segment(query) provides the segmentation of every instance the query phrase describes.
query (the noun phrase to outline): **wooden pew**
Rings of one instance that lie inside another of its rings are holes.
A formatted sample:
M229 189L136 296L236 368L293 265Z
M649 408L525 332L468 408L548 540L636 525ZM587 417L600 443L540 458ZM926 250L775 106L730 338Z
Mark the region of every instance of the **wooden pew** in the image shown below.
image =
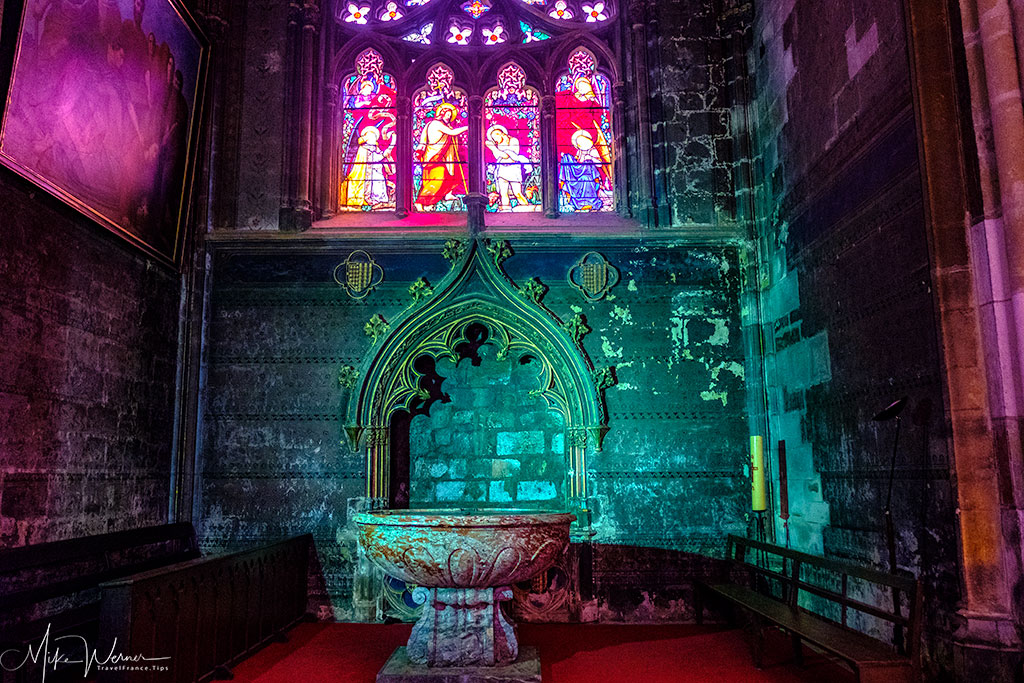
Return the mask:
M272 640L284 640L283 632L305 617L307 604L307 575L312 536L307 534L251 550L188 561L102 584L99 652L109 652L116 637L116 651L122 654L169 658L154 664L155 670L136 668L98 670L98 682L180 681L205 681L214 678L231 678L230 667Z
M729 535L727 556L737 574L749 573L754 587L731 581L718 583L698 581L695 593L697 623L703 623L703 598L712 596L740 607L747 616L755 665L760 668L763 662L765 625L775 625L791 635L796 660L801 662L801 642L811 643L844 661L853 669L861 683L919 681L920 677L919 647L921 620L921 583L914 578L890 574L741 537ZM891 624L892 643L858 629L873 619L876 624ZM891 595L888 608L850 595L858 589ZM837 613L838 619L825 615L825 611Z
M16 646L39 639L50 624L52 634L76 630L93 630L99 614L100 595L97 587L101 582L200 556L193 527L189 522L148 527L87 537L0 550L0 635L0 646Z

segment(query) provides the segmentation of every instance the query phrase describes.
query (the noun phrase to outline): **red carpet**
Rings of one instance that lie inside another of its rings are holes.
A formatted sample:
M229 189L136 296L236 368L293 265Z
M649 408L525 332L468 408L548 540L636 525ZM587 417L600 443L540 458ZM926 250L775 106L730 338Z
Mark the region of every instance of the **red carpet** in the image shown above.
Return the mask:
M677 683L738 681L756 683L808 683L812 682L847 683L855 680L852 674L836 664L805 648L805 666L799 667L792 662L788 640L779 634L776 642L770 641L764 671L755 669L741 631L689 625L643 626L609 625L520 624L520 643L539 647L544 683ZM411 625L301 624L289 634L289 643L272 644L235 668L235 682L284 683L373 682L378 671L397 646L406 644Z

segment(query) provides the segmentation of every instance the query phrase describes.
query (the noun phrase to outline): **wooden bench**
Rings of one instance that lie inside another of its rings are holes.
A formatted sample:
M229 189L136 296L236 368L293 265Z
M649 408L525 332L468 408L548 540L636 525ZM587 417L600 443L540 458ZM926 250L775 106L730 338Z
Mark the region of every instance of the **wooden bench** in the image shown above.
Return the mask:
M182 683L232 677L229 668L270 641L285 640L284 632L306 616L309 559L313 541L310 533L253 549L196 559L103 583L99 651L109 652L115 641L117 652L153 657L165 657L166 671L154 672L116 668L97 671L98 683L137 683L154 680Z
M909 681L920 680L919 653L921 606L920 582L914 578L894 575L745 538L729 535L727 556L737 576L746 573L753 587L730 581L718 583L698 581L695 593L697 622L702 623L704 598L713 597L740 607L746 615L755 665L761 669L764 653L764 625L775 625L790 635L797 662L802 662L802 642L806 641L846 662L862 683ZM868 630L890 631L892 643L864 632ZM877 599L870 601L863 594L870 594Z
M40 641L49 628L51 641L62 635L73 633L94 642L98 634L101 594L98 586L103 582L198 557L195 533L190 522L148 527L93 536L0 550L0 652L10 648L21 650ZM16 675L3 670L2 680L25 678L28 672L23 669Z
M50 623L51 633L80 627L98 619L100 597L98 586L103 582L199 556L193 527L189 522L148 527L93 536L0 550L0 622L3 626L4 642L39 639Z

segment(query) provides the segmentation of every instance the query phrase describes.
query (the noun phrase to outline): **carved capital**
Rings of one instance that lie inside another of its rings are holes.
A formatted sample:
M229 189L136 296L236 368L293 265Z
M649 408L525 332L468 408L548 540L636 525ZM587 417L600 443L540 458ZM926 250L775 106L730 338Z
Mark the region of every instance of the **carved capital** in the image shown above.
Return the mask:
M470 116L481 116L483 108L483 97L479 95L473 95L469 97L469 110Z
M555 115L555 97L552 95L544 95L541 99L541 112L543 117L548 118L553 118Z
M588 438L588 434L586 428L573 428L568 431L567 437L569 445L576 448L586 448Z
M412 107L411 102L411 98L405 95L396 97L396 105L397 113L400 118L408 119L411 115Z
M308 2L302 6L302 17L303 27L315 30L319 30L321 19L321 11L319 5L314 2Z
M302 5L298 3L293 2L289 3L287 19L289 26L295 26L301 23L302 19L303 9Z
M613 95L613 99L617 107L618 106L622 106L626 98L626 84L623 82L615 82L612 89Z
M340 87L336 84L328 84L325 88L325 93L328 106L333 107L337 106L340 92Z
M382 448L387 446L389 441L389 429L386 427L372 427L367 430L366 439L367 446L371 448Z
M644 0L630 0L627 4L627 14L633 21L633 27L635 30L638 26L642 26L646 19L647 12L646 9L647 2Z
M228 34L229 24L222 18L214 14L199 14L199 20L205 34L209 39L212 44L217 44L222 42Z

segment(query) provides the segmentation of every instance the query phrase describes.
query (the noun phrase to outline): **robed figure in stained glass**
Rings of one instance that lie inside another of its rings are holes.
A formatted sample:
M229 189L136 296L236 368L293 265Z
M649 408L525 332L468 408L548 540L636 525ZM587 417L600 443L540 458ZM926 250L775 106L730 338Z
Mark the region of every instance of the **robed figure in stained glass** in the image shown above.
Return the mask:
M497 73L497 86L489 90L484 97L485 143L485 180L488 199L487 210L497 212L527 212L541 210L540 183L540 98L537 92L526 85L526 72L515 63L507 63Z
M466 194L466 182L463 164L466 160L463 157L459 137L468 130L468 126L458 126L452 125L459 119L459 109L453 104L445 102L437 106L435 118L425 125L421 134L420 143L416 149L417 159L422 162L422 182L416 199L417 209L422 209L444 201L453 201L457 196Z
M530 209L530 200L524 195L523 188L524 175L532 174L533 168L529 158L520 153L520 144L517 138L510 136L509 132L503 125L495 124L488 129L485 144L496 160L493 171L495 185L497 190L500 211L513 211L512 199L517 202L516 208Z
M390 75L383 72L383 60L375 50L366 50L356 61L357 73L347 79L343 96L342 145L344 163L339 191L339 208L351 210L375 210L393 208L395 204L395 166L394 151L397 140L396 129L397 120L395 83Z
M570 71L559 79L556 86L556 134L559 157L559 209L564 212L612 211L611 138L611 123L608 102L610 91L608 79L597 71L594 58L584 50L578 50L569 59Z

